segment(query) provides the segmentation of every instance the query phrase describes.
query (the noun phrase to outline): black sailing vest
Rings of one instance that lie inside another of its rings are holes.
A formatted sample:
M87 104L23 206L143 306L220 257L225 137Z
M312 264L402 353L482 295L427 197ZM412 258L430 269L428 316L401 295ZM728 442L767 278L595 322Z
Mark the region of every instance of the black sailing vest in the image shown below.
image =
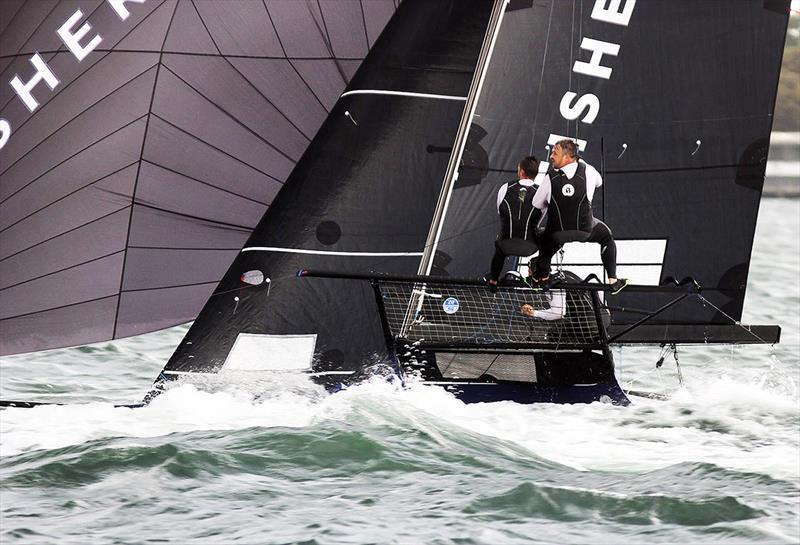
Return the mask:
M576 231L591 232L593 221L593 214L590 202L587 195L586 168L585 164L579 163L575 174L571 180L561 171L552 169L547 173L550 177L552 191L548 211L548 232Z
M535 209L532 202L537 186L523 186L518 181L508 184L507 191L499 209L502 229L500 239L523 239L531 242L535 241L537 225L533 221L533 214Z

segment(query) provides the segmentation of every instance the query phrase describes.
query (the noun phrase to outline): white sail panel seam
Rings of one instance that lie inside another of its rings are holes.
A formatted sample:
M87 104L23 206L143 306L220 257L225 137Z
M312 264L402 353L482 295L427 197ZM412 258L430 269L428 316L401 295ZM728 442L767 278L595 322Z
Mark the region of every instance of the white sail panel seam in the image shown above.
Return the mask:
M423 255L422 251L416 252L352 252L304 249L294 248L266 247L246 247L241 250L241 253L253 251L306 254L317 255L351 256L356 257L418 257Z
M339 96L342 98L351 95L365 94L380 95L402 96L420 98L427 98L445 100L461 101L463 102L467 100L467 97L456 96L452 95L445 95L411 92L402 91L382 90L367 89L363 90L356 90L348 91Z

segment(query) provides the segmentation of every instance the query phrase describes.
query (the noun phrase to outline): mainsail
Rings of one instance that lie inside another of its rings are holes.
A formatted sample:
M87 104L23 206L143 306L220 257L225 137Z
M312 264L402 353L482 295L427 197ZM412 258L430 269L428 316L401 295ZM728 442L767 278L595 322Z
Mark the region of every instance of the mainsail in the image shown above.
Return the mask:
M395 0L224 0L119 0L4 0L0 22L0 257L0 355L125 337L193 320L275 197L399 3ZM7 84L18 76L17 88Z
M549 146L562 137L578 139L584 159L603 172L605 183L594 199L594 210L613 230L619 249L619 274L639 284L658 284L663 279L693 277L703 288L707 304L688 301L655 318L654 322L688 324L729 324L741 318L753 239L765 169L781 55L788 18L789 1L754 1L628 2L513 2L506 13L470 132L469 143L439 243L439 273L458 276L485 275L496 231L497 213L491 205L498 187L515 176L517 162L528 153L546 160ZM601 274L598 245L586 244L566 249L566 269ZM666 295L623 293L612 304L637 309L657 308L669 300ZM615 323L636 321L640 315L616 312Z

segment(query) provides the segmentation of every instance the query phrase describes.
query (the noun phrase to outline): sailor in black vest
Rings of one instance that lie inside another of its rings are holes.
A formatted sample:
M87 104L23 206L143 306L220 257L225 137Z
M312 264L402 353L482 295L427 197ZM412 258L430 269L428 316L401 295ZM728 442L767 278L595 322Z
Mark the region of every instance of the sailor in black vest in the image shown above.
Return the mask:
M596 188L603 184L602 177L596 169L579 158L577 145L571 139L564 139L555 144L550 155L551 168L541 182L536 201L542 199L549 203L547 207L548 220L546 232L541 241L541 250L536 261L534 276L541 282L545 282L549 279L552 256L568 241L595 242L601 244L601 258L614 294L623 289L627 284L627 280L616 277L616 246L611 231L605 223L593 217L591 202Z
M544 226L542 205L537 209L534 204L534 196L538 187L534 182L539 166L539 160L530 155L519 162L517 171L518 181L503 184L497 192L497 206L501 221L501 232L495 243L495 253L491 263L491 271L488 284L495 287L507 256L530 256L539 250L537 236Z

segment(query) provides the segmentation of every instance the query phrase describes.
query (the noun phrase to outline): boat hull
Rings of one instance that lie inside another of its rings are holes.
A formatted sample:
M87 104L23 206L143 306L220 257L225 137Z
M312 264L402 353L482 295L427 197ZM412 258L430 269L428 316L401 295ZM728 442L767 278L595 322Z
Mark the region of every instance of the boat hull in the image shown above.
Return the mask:
M552 386L543 386L527 383L501 382L425 382L426 385L442 387L466 403L482 403L504 401L510 401L522 404L545 403L570 404L601 402L624 406L630 405L630 401L616 380L598 383Z

